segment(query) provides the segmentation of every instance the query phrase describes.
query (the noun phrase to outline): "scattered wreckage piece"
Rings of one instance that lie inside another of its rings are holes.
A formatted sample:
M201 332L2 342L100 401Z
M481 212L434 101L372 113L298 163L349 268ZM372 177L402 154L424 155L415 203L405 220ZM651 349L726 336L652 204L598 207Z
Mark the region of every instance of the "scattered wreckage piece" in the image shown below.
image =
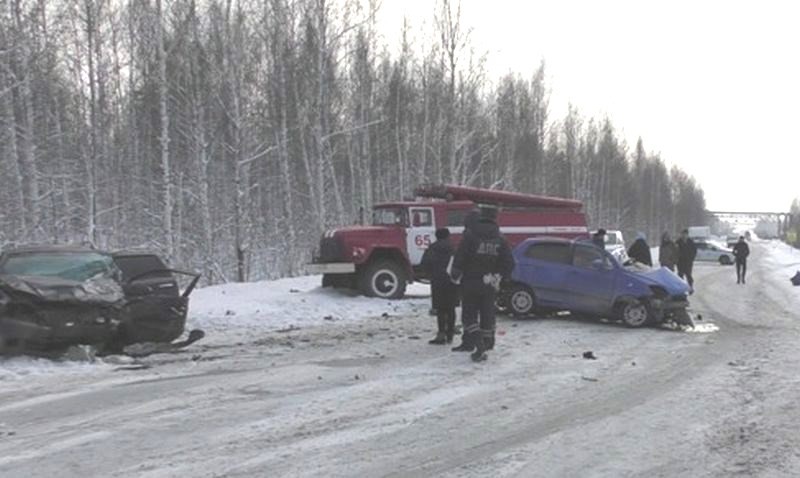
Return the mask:
M48 356L59 355L74 345L90 345L96 349L98 355L121 353L126 346L141 342L170 343L184 333L189 296L199 281L199 274L168 268L156 254L144 252L121 252L111 253L80 246L49 245L21 247L3 251L0 255L0 354L29 354ZM181 293L177 275L189 276L189 284ZM195 333L193 342L203 337Z
M199 329L195 329L189 332L187 339L181 341L164 343L156 342L147 342L135 343L124 347L122 352L125 355L136 358L140 358L159 353L174 353L196 342L205 336L205 332Z

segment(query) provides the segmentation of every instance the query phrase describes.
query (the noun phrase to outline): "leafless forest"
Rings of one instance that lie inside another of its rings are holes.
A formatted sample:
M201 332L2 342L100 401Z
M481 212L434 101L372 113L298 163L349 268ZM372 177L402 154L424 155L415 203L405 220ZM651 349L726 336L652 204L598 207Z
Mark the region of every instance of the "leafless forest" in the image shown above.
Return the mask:
M497 79L486 72L480 46L470 42L470 25L463 24L457 3L432 1L428 33L398 18L399 44L387 44L374 17L379 4L367 0L0 0L0 242L87 241L110 248L149 247L165 253L175 265L198 268L212 283L298 274L324 228L354 222L377 201L406 197L422 182L450 182L578 198L585 201L592 226L646 231L652 242L661 231L705 223L703 190L680 169L670 169L640 141L629 146L609 119L585 118L574 105L563 118L551 117L545 64Z

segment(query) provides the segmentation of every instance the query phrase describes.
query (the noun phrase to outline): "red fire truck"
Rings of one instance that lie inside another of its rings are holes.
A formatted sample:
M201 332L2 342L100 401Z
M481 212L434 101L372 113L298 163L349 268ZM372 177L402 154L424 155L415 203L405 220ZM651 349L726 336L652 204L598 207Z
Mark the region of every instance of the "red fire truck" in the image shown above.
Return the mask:
M512 247L529 237L546 236L569 238L588 237L587 223L581 202L574 200L453 185L427 185L415 189L416 200L382 203L374 206L371 226L360 225L337 228L325 232L311 264L307 264L307 272L314 274L323 274L323 286L348 287L358 289L367 296L390 298L403 297L408 282L425 278L420 263L424 251L435 239L435 229L445 227L450 230L452 243L457 246L464 229L464 220L468 212L483 206L497 207L497 221L501 231Z

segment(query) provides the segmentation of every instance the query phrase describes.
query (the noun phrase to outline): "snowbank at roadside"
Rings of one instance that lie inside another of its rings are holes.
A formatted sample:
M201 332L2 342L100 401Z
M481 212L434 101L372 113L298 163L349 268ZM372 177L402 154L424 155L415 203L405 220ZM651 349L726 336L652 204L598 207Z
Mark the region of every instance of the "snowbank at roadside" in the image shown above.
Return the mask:
M774 277L780 290L775 292L780 294L790 303L794 304L795 310L800 306L800 287L793 286L790 280L800 269L800 250L792 247L787 244L780 241L775 240L762 242L762 247L767 250L768 254L764 261L759 261L760 258L754 257L752 252L748 261L749 275L756 267L761 268L767 268L770 275ZM753 251L757 254L759 250Z
M406 292L406 297L400 300L388 300L357 295L352 291L328 288L321 288L321 276L304 276L271 281L219 285L198 289L191 297L187 328L201 328L210 333L234 332L247 333L305 327L329 322L362 320L383 315L405 315L428 311L430 302L428 285L416 283L410 285Z

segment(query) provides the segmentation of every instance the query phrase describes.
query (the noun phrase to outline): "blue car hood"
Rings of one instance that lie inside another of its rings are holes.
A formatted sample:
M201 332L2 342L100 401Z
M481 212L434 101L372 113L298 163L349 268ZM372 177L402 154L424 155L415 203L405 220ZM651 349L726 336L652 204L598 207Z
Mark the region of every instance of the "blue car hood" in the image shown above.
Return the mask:
M689 290L688 284L681 279L675 274L662 266L661 268L631 269L626 268L626 271L633 276L649 285L659 286L665 289L669 295L679 295L688 294Z

